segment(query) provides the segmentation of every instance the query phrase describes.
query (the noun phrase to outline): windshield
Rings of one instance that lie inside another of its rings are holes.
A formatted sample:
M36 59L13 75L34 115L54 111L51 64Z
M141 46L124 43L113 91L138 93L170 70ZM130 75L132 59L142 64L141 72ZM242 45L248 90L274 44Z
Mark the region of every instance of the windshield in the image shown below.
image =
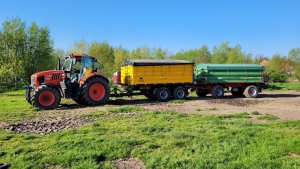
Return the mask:
M71 71L72 59L73 58L67 57L69 58L65 59L64 66L63 66L65 71Z
M94 68L94 62L91 58L87 56L83 56L81 60L81 65L83 69L93 70Z

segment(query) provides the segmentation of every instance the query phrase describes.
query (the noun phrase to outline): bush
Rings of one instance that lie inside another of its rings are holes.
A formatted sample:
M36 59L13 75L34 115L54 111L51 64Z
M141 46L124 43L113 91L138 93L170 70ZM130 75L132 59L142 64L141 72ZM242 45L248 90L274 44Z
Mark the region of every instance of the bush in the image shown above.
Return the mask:
M286 82L286 81L288 78L288 76L285 71L279 70L271 70L268 72L269 78L269 80L272 82Z

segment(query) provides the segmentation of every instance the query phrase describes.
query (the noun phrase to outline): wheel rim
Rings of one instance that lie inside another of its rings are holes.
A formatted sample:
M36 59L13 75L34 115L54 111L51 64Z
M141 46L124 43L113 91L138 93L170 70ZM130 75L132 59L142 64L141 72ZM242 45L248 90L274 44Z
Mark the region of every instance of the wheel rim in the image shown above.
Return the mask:
M160 92L160 98L163 100L167 99L169 95L168 92L169 91L163 90Z
M39 104L43 106L49 106L53 104L55 100L55 96L54 93L53 93L49 91L46 91L42 92L39 96L38 101L39 99Z
M250 87L248 92L250 96L255 96L257 94L257 90L253 87L251 87L251 89Z
M176 94L177 96L177 98L184 98L185 92L182 90L178 90Z
M99 83L94 83L96 84L91 85L89 89L89 96L92 100L96 101L100 101L105 95L105 89L103 85Z
M216 91L216 95L219 97L223 95L223 90L221 88L217 88Z

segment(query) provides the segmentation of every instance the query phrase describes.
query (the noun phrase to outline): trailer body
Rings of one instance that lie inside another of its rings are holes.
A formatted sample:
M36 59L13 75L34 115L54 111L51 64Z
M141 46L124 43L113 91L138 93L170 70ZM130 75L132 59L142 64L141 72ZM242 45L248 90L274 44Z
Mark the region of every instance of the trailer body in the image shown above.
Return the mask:
M224 96L224 88L230 89L233 96L245 96L251 98L257 97L259 92L261 92L267 82L267 77L264 73L265 67L255 64L200 64L195 67L194 72L194 85L190 87L196 91L198 96L202 97L207 95L207 94L211 93L214 98L220 98Z
M193 83L193 63L191 62L179 60L129 60L125 62L121 68L121 84L134 86L137 85L151 85L164 84Z
M264 83L264 72L265 68L262 66L255 64L200 64L195 67L194 73L195 75L195 81L201 83L205 84L212 83Z
M193 84L193 67L194 63L192 62L181 60L128 60L123 63L120 72L116 72L114 76L115 83L121 85L123 89L125 89L127 93L122 95L135 95L134 91L141 91L137 94L142 94L151 99L162 101L167 101L171 98L180 99L185 99L188 94L188 86ZM116 88L112 96L121 96L117 92Z

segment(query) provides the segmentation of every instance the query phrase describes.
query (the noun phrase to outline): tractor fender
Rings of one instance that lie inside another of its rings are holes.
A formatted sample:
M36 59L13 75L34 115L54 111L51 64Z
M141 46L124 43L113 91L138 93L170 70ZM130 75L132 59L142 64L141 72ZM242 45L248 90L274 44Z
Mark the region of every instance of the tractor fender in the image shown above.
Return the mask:
M44 85L55 88L58 90L62 98L64 96L64 92L63 92L61 87L57 85L50 83L48 84L44 84Z
M87 75L82 77L79 82L80 84L81 85L85 83L85 81L86 81L91 78L95 77L99 77L104 79L108 84L109 82L108 78L101 74L95 73L91 73Z

